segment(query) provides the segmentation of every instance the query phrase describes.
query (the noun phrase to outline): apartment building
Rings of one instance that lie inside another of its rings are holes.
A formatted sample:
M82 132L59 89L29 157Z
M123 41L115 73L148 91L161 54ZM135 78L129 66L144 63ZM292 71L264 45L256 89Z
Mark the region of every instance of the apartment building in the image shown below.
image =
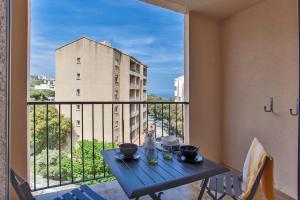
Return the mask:
M133 143L137 141L139 133L143 133L147 126L146 121L146 110L144 106L136 104L126 104L122 106L118 101L145 101L147 98L147 67L135 58L115 48L109 43L105 41L97 41L84 37L56 49L56 101L67 101L78 102L78 104L65 106L61 104L61 113L70 118L72 114L73 130L73 140L77 141L83 138L89 140L93 138L103 141L109 142L113 141L117 143L125 141L129 143L131 135ZM111 102L107 104L87 104L87 102L102 102L100 101Z
M180 76L176 78L174 82L174 91L175 101L178 102L184 101L184 76Z

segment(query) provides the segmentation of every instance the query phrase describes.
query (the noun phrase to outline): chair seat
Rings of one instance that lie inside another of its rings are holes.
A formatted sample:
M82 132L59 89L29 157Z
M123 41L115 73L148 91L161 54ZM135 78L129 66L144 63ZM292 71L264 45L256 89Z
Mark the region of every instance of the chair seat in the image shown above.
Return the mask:
M72 191L64 193L61 197L52 198L55 200L105 200L104 198L99 195L87 186L83 185L78 188L72 190ZM11 182L20 200L37 200L39 197L33 197L29 184L23 179L18 175L15 173L13 169L10 169L10 174ZM53 199L51 198L47 198L47 199ZM43 198L43 199L46 197L40 197ZM43 196L45 195L40 195Z
M242 179L237 175L232 172L228 172L210 178L207 189L207 193L215 200L219 200L223 198L226 195L230 196L234 199L238 199L242 192L241 189L241 185Z

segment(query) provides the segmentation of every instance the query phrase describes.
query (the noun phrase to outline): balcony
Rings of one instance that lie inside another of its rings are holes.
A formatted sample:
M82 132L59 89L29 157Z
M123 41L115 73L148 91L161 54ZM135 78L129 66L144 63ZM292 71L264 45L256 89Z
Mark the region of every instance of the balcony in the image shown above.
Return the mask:
M178 113L181 113L190 105L186 102L113 102L28 102L29 117L30 125L30 178L30 182L31 188L35 191L94 180L104 181L113 180L112 174L102 161L101 156L98 152L101 149L114 148L116 144L133 141L134 140L139 144L143 143L143 133L148 130L144 128L148 125L150 127L149 131L157 131L156 137L166 135L173 134L179 137L183 142L184 136L183 120ZM141 108L148 108L145 113L136 111L137 116L134 118L134 122L129 122L129 118L125 116L124 110L129 109L133 105L137 105ZM122 120L119 122L114 119L109 121L107 115L116 114L116 105L118 105L118 112ZM162 127L168 120L172 125L169 130ZM137 138L131 138L129 133L134 130L137 131ZM177 108L178 111L169 113L168 107ZM76 128L75 124L76 120L81 120L81 126ZM116 135L116 125L119 130L119 135ZM80 109L78 112L76 105L80 105ZM138 119L143 118L142 122ZM149 116L145 116L148 112Z
M130 89L135 89L136 90L140 89L140 85L135 83L130 83Z
M241 1L232 1L232 5L225 0L212 1L202 0L206 6L198 8L198 0L192 0L188 4L184 1L175 4L170 1L164 0L158 1L148 0L164 7L188 14L186 31L189 35L185 42L186 67L189 84L189 96L191 103L188 127L183 127L189 135L187 143L200 146L200 152L209 158L240 170L248 148L253 137L260 137L274 158L276 171L274 177L276 188L297 199L297 167L299 124L296 116L299 81L298 72L298 32L297 1L261 1L255 4L249 0ZM114 179L100 157L93 157L99 149L110 148L105 142L102 146L102 132L101 120L94 123L96 136L100 137L98 141L94 140L86 145L70 147L67 156L61 152L66 147L60 144L65 138L58 137L66 127L66 118L62 117L63 110L73 105L35 104L29 102L28 109L31 115L37 114L39 107L45 113L56 108L55 115L44 115L26 120L26 87L29 69L25 67L28 60L28 18L23 16L30 16L27 10L29 6L23 1L14 1L14 6L11 7L13 23L13 28L7 32L11 37L7 41L12 41L9 49L12 53L6 60L11 60L11 66L7 65L10 77L3 86L13 82L13 87L9 88L9 96L3 102L8 102L12 111L0 109L6 115L2 118L11 123L1 130L4 140L12 148L1 156L1 161L11 156L11 160L4 164L9 164L20 172L22 177L28 177L27 168L31 168L31 186L34 191L76 183L88 180ZM168 106L161 108L159 102L154 109L156 113L149 114L149 121L153 122L153 126L148 128L153 129L158 136L167 133L171 129L165 118L168 114L159 110L166 110ZM196 199L200 182L190 187L186 186L172 190L167 190L165 198ZM98 187L90 186L109 199L126 199L126 195L115 181ZM73 118L70 122L70 132L76 133L89 124L83 121L82 127L75 127L71 122L81 117L85 118L90 115L92 108L87 108L84 102L83 114L72 112ZM26 161L28 138L29 134L36 139L30 144L31 148L30 154L33 165L29 166ZM128 136L120 130L120 134L111 131L106 139L111 138L122 140L123 136ZM269 109L268 100L270 96L274 96L274 112L265 112L264 105ZM97 147L85 157L79 154L88 146ZM70 143L81 139L80 132L73 137L65 140ZM86 160L91 154L95 161L95 166ZM37 141L42 141L43 147L38 150ZM95 105L94 115L102 108ZM52 160L56 162L55 167L49 166ZM277 194L275 199L292 199L281 197ZM57 158L66 160L57 164ZM105 105L105 110L110 111L109 105ZM4 81L6 73L0 74ZM38 151L43 152L37 160ZM103 112L107 119L112 117ZM59 119L49 121L53 116ZM28 123L36 125L27 128ZM4 178L8 184L8 175ZM62 165L69 168L62 170ZM114 124L110 123L104 130ZM11 133L6 140L7 132ZM94 127L91 122L90 128ZM31 131L26 134L27 129ZM56 151L52 152L53 147ZM115 144L113 139L111 143Z

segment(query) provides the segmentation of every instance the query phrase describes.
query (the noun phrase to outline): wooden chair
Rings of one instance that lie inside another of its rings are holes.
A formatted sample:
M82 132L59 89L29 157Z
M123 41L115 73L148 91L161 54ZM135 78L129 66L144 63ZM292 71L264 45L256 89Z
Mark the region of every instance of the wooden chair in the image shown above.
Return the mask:
M238 200L240 196L242 193L241 187L242 181L242 176L237 175L237 174L231 171L226 173L215 176L211 178L210 178L207 189L207 194L214 200L220 200L224 198L227 195L231 197L235 200ZM267 163L271 158L267 157L263 166L259 172L251 189L251 192L247 200L251 200L253 199L258 187L260 183L261 178L265 169Z
M83 185L79 187L81 188L74 189L71 191L64 194L60 197L55 198L54 200L101 200L105 200L105 199L96 193L87 186ZM10 171L11 183L17 194L20 200L35 200L35 199L32 194L29 184L23 179L19 176L11 169Z

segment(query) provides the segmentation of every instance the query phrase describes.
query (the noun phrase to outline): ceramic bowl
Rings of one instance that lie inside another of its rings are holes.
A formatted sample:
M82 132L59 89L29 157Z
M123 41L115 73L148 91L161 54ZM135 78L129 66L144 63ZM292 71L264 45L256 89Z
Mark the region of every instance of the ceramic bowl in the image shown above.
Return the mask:
M136 144L130 143L123 143L125 144L120 144L119 147L120 151L125 157L129 158L133 156L137 151L138 150L138 146Z
M183 145L179 147L179 149L182 154L186 159L190 160L194 160L198 154L198 148L194 146L188 145Z

